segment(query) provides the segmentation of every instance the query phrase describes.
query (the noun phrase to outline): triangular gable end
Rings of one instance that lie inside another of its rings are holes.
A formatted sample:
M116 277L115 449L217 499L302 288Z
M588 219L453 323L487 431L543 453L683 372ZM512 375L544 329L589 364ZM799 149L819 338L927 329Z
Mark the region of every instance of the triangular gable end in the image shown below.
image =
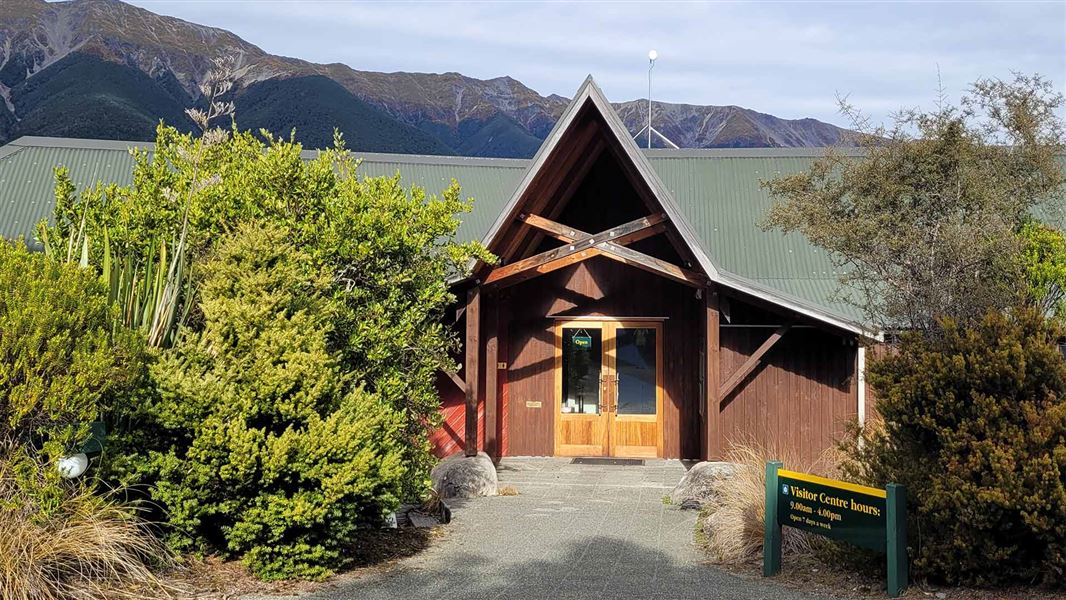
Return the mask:
M523 179L483 240L507 268L505 274L534 267L543 272L599 254L695 287L704 287L717 272L695 240L694 234L675 203L609 103L590 77L583 84L534 158ZM589 232L573 229L572 224L554 221L568 205L594 168L602 169L606 162L616 171L611 178L642 203L643 210L630 213L628 218L639 217L625 223L604 223ZM624 246L657 233L665 233L684 268ZM576 244L589 251L574 253L562 248L559 252L568 258L541 251L538 255L541 260L558 259L544 266L528 256L542 246L538 243L546 236L572 247ZM493 283L500 274L498 268L488 276L487 283Z
M545 212L555 208L557 213L577 185L600 153L610 151L636 189L649 203L651 222L624 224L611 235L624 234L636 239L651 232L666 232L672 243L698 273L638 253L626 259L629 249L612 244L613 254L604 255L697 287L713 282L823 323L867 337L880 338L879 334L859 324L735 274L723 270L716 266L665 185L590 75L583 83L534 157L522 180L483 239L483 244L504 260L503 265L511 274L525 267L534 276L545 268L529 264L527 255L538 246L530 237L548 235L565 243L554 260L556 266L567 260L575 263L582 258L565 252L569 240L562 224L543 219ZM593 237L594 232L577 232L576 237L589 247L606 243L605 237ZM488 271L484 265L475 265L475 273L484 274ZM501 275L499 265L488 274L489 278ZM661 220L655 215L656 209L661 209ZM551 259L540 252L539 260Z

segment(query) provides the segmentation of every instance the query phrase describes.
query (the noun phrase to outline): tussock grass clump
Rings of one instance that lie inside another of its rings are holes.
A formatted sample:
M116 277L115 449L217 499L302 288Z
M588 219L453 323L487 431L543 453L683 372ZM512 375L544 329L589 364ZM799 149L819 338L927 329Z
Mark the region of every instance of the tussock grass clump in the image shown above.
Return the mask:
M7 600L86 600L105 598L168 598L173 596L170 589L153 573L153 568L170 565L170 556L132 509L97 494L86 484L51 481L44 475L47 465L25 455L0 449L0 598Z
M828 456L815 461L803 461L790 454L752 444L737 444L726 454L726 460L737 465L737 473L721 486L718 492L702 512L700 526L702 540L711 559L720 563L739 563L761 556L764 533L765 499L765 466L769 460L781 460L790 469L830 476L836 472ZM814 553L811 536L792 528L784 528L782 552L793 555L807 555Z

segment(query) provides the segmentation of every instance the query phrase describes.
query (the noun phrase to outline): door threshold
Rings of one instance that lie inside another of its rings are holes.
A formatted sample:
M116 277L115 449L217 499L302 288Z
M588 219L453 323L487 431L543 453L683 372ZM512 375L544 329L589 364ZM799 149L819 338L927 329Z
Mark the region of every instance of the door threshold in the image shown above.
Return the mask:
M610 466L645 466L645 459L623 458L600 457L579 457L571 459L570 464Z

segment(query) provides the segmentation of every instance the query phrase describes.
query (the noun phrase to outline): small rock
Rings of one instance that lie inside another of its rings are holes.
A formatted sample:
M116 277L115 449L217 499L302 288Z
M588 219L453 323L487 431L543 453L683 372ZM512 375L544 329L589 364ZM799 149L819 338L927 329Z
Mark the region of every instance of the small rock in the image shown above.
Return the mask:
M734 476L737 469L736 464L725 462L710 462L704 461L692 466L673 490L670 496L671 504L678 506L682 509L699 509L706 505L717 495L719 486Z
M679 509L684 510L699 510L701 506L700 502L694 498L687 498L679 504Z
M443 498L470 498L496 495L498 488L497 474L491 458L482 451L477 456L467 457L460 452L445 459L432 469L431 474L432 487Z
M947 594L943 592L937 592L935 595L935 597L939 599L943 599L947 597Z
M412 525L417 528L431 528L441 524L441 520L437 516L423 513L419 511L412 511L407 515Z

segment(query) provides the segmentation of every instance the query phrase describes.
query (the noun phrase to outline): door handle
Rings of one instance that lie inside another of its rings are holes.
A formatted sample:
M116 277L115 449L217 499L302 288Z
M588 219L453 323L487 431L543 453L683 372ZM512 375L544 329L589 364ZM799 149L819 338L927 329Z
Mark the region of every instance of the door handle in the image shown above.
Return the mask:
M617 399L617 384L619 380L617 376L604 376L605 386L606 412L616 413L618 408ZM608 383L615 384L613 388L607 385Z
M617 385L618 379L617 375L613 377L604 375L600 377L600 381L603 387L603 394L602 396L604 400L601 404L601 411L605 413L613 412L617 410L617 402L612 403L612 399L609 393L612 390L609 384L613 383Z

